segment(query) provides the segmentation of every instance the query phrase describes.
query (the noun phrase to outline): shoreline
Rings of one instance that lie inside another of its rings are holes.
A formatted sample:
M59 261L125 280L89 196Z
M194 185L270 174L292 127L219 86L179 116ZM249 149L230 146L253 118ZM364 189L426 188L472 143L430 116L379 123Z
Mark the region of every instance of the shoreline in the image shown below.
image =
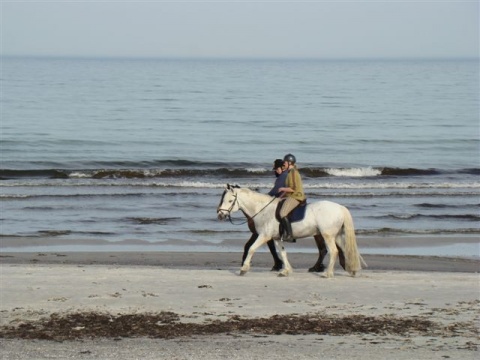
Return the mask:
M357 233L356 238L359 248L370 248L375 247L379 248L396 247L415 247L448 245L462 243L480 243L480 239L478 234L461 234L457 235L447 234L404 235L387 234L382 236L378 235L358 235ZM2 235L0 238L0 249L5 248L19 248L31 246L41 246L76 245L102 245L106 244L115 245L152 245L174 245L179 242L181 246L185 246L186 241L176 240L161 240L154 242L141 239L126 239L114 241L106 240L102 238L68 238L61 235L22 236ZM220 243L210 244L213 246L243 246L251 234L247 229L243 229L241 239L229 239ZM294 244L290 243L291 249L298 247L310 247L315 248L313 237L300 239Z
M0 265L10 264L79 265L104 265L127 266L149 266L174 269L236 270L240 269L242 253L238 252L197 252L193 253L179 252L0 252ZM367 255L362 255L368 266L365 271L387 270L398 271L420 271L480 273L480 259L473 259L457 257L395 255ZM297 252L288 254L288 258L295 272L306 272L316 261L319 255L312 253L302 253ZM252 261L252 270L267 271L273 266L273 260L269 252L256 252ZM335 271L343 271L340 267L337 260ZM328 254L322 263L327 264Z
M38 237L14 236L0 236L0 254L31 253L117 253L125 252L130 253L205 253L233 253L242 252L250 233L246 232L243 240L228 239L216 244L203 241L169 240L152 241L137 239L111 241L103 239L88 238L84 239L70 239L59 236L42 236ZM480 260L480 240L479 236L459 235L448 235L436 236L430 235L420 236L416 235L408 236L357 236L357 243L361 254L367 256L375 255L442 257ZM299 239L296 243L286 245L286 250L289 257L296 253L317 254L318 250L312 238ZM257 250L256 254L268 253L268 249L265 245Z

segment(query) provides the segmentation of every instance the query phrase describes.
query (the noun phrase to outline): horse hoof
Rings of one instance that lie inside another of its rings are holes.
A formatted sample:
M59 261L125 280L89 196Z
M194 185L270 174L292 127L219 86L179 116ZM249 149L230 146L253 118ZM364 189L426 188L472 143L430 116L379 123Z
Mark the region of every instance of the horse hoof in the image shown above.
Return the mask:
M285 270L281 272L277 275L280 277L288 277L290 273L289 271L285 271Z
M282 265L284 264L280 264L278 265L274 265L271 269L271 271L279 271L281 270L283 266Z
M241 276L245 275L247 272L242 270L241 270L239 274Z
M322 265L319 267L315 267L315 266L308 269L308 272L315 272L319 273L324 272L325 268L326 267Z

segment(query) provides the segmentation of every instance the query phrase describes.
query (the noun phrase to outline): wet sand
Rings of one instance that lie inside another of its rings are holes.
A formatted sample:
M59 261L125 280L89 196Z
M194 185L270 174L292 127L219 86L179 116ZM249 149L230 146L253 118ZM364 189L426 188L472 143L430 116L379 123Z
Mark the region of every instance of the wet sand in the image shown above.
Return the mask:
M242 254L234 252L200 252L196 253L176 252L31 252L5 252L0 254L0 264L43 264L98 265L145 266L158 266L177 269L201 268L206 269L227 269L240 267ZM423 271L468 272L480 272L480 259L455 257L423 256L373 255L362 255L368 266L367 270L390 270ZM319 255L312 253L289 253L288 257L294 269L303 271L314 265ZM265 252L257 252L254 256L252 263L252 268L270 268L274 265L271 255ZM338 262L335 267L340 270ZM323 263L327 264L328 256Z

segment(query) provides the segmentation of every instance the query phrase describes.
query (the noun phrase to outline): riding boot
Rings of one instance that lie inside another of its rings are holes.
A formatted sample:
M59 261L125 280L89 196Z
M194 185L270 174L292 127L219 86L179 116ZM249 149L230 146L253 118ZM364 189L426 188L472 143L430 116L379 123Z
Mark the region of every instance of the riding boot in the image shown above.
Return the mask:
M283 230L282 241L289 242L294 242L293 236L292 233L292 229L291 224L288 218L286 217L285 217L281 219L282 227L283 225Z

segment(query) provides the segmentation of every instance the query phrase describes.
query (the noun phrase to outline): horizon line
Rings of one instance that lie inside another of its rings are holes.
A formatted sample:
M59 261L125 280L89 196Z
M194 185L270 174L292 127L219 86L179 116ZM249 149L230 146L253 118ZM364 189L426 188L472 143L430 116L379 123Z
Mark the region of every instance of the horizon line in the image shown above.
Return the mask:
M32 54L0 54L0 58L15 58L60 59L95 60L186 60L228 60L232 61L236 60L251 61L349 61L382 60L386 61L391 60L472 60L480 61L480 56L380 56L336 57L315 57L311 56L299 57L287 56L283 57L279 56L275 57L255 56L137 56L115 55L54 55L50 54L46 55Z

